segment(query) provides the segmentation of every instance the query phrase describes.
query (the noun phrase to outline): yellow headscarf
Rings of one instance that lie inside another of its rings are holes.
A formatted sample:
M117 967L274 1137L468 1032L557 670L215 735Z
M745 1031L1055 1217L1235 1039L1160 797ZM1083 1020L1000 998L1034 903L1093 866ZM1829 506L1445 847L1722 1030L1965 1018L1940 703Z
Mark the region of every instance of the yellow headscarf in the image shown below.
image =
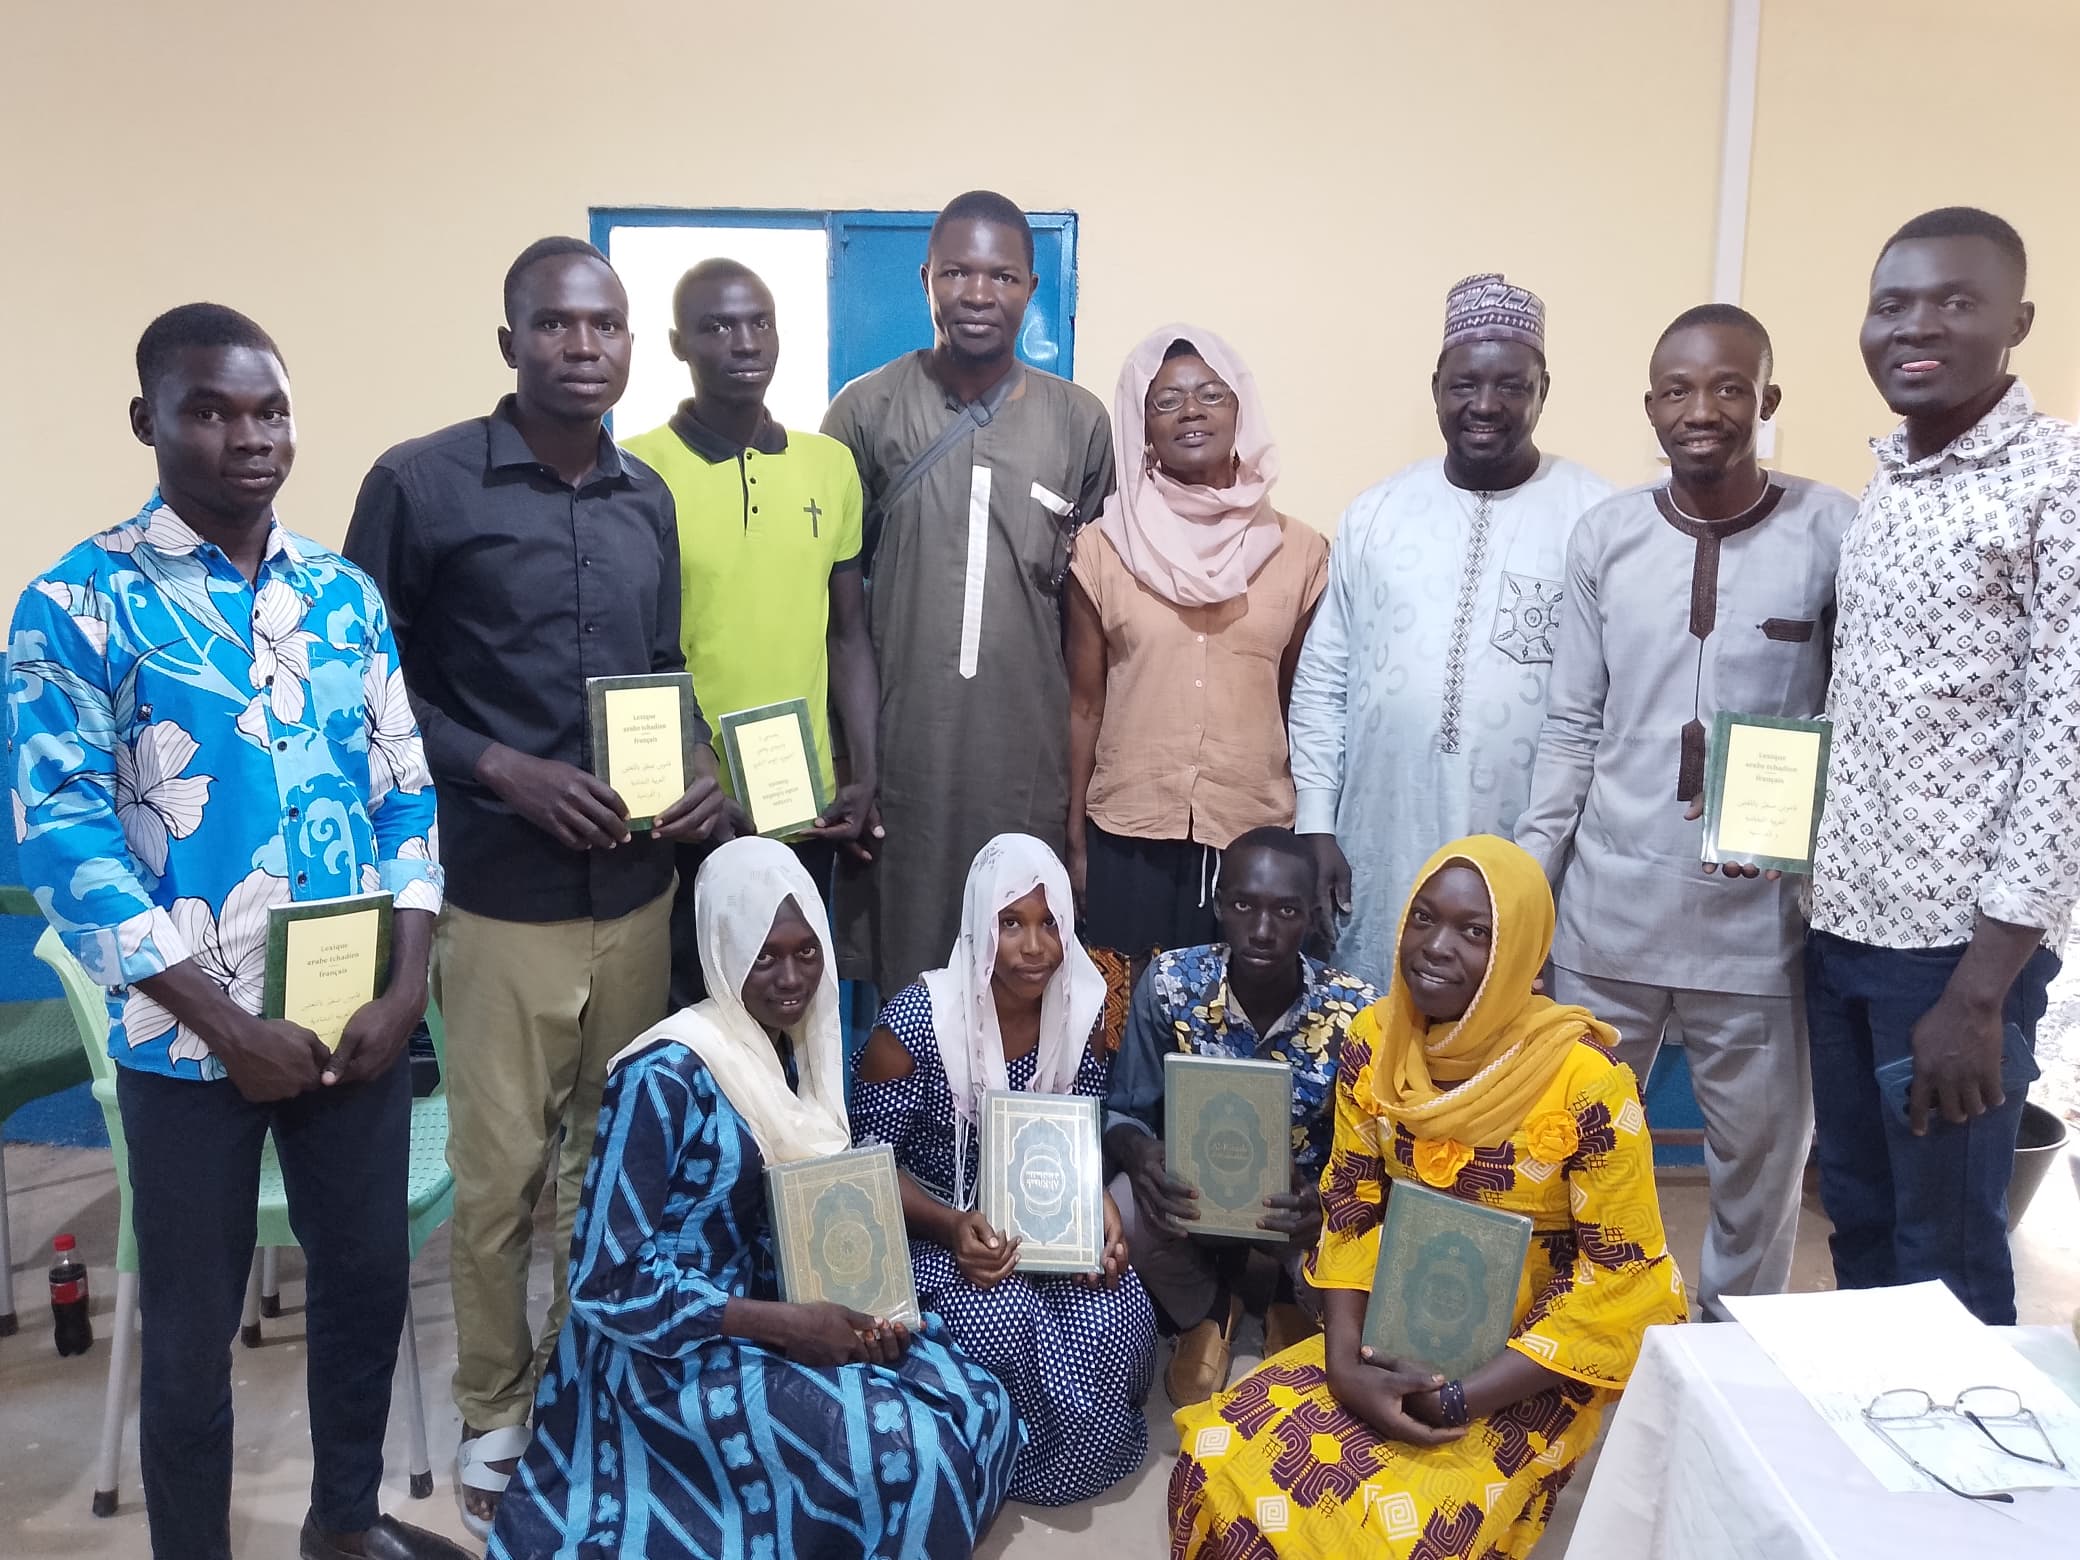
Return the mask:
M1468 1146L1499 1144L1522 1125L1577 1041L1588 1037L1607 1047L1616 1045L1616 1032L1579 1006L1563 1006L1530 991L1549 955L1556 917L1552 895L1542 870L1527 852L1495 835L1473 835L1443 847L1425 863L1401 920L1404 934L1415 894L1449 864L1468 864L1483 876L1494 910L1489 966L1471 1005L1454 1024L1432 1026L1412 1002L1397 947L1389 992L1354 1021L1351 1032L1373 1050L1371 1107L1385 1120L1404 1126L1419 1140L1449 1139Z

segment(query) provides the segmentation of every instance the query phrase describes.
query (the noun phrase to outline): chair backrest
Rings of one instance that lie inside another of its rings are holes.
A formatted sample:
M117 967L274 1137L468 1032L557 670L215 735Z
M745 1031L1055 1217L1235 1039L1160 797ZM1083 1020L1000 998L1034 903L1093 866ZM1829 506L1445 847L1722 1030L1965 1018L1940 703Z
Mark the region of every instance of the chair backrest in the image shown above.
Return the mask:
M438 1065L439 1081L434 1091L435 1095L445 1095L447 1081L445 1024L438 1002L430 997L424 1017Z
M55 930L47 927L34 947L35 956L51 969L60 982L98 1084L114 1082L115 1065L108 1053L107 990L94 981L63 944Z
M54 972L62 988L93 1073L92 1093L101 1107L112 1153L120 1203L116 1265L118 1272L136 1272L137 1266L126 1143L116 1092L116 1066L109 1054L107 995L64 946L54 929L47 926L35 945L34 954Z

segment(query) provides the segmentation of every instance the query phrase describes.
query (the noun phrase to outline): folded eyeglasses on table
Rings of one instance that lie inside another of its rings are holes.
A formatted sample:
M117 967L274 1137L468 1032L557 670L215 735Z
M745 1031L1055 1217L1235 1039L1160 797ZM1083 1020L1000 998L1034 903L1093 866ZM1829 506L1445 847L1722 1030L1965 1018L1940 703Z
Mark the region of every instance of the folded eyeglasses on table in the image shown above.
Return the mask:
M1916 1428L1937 1428L1949 1423L1969 1424L2002 1454L2024 1463L2065 1472L2067 1466L2036 1417L2014 1389L1995 1386L1966 1387L1950 1404L1939 1404L1922 1388L1897 1388L1879 1394L1862 1411L1863 1420L1880 1439L1916 1471L1954 1495L1973 1501L2012 1502L2013 1495L2005 1491L1975 1492L1962 1489L1925 1464L1903 1445L1897 1434Z

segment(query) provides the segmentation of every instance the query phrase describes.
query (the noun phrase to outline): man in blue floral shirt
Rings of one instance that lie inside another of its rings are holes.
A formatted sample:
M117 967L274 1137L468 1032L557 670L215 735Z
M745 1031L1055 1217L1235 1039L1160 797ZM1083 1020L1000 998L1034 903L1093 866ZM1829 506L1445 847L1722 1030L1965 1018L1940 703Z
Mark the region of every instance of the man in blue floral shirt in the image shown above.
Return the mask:
M80 544L31 584L16 609L9 647L7 706L14 817L23 874L67 948L108 992L109 1038L127 1147L143 1321L141 1447L148 1520L156 1560L228 1558L232 1431L229 1353L252 1260L261 1147L272 1132L307 1267L308 1386L315 1473L300 1555L461 1556L452 1543L379 1514L382 1446L408 1281L409 1037L425 1009L432 924L441 902L432 788L379 594L364 573L276 523L273 504L294 460L294 429L285 372L274 342L247 317L197 303L162 314L140 339L132 432L155 453L159 487L139 515ZM261 1018L272 907L372 893L390 894L394 908L388 980L347 1022L334 1048L299 1024Z
M1335 1062L1348 1023L1377 997L1370 985L1302 953L1317 884L1316 858L1300 838L1282 828L1258 828L1236 839L1223 855L1216 901L1223 942L1156 954L1137 987L1106 1099L1105 1148L1120 1173L1113 1185L1137 1273L1181 1335L1165 1377L1170 1397L1181 1407L1202 1401L1225 1385L1235 1329L1246 1309L1264 1313L1267 1356L1308 1335L1319 1307L1298 1268L1320 1230L1319 1178L1333 1137ZM1164 1055L1169 1052L1285 1061L1293 1068L1292 1135L1293 1190L1277 1199L1261 1226L1288 1236L1285 1248L1190 1234L1195 1194L1167 1174L1162 1140Z

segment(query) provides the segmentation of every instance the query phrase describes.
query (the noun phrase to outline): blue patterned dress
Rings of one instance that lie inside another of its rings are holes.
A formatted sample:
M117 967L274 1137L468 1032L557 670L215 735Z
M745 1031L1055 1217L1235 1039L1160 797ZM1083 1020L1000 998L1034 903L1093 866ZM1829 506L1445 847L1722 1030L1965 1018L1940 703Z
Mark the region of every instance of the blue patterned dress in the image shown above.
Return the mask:
M570 1316L536 1399L536 1433L499 1507L490 1560L725 1560L892 1560L967 1556L999 1510L1022 1438L1003 1386L954 1347L931 1319L897 1365L811 1368L720 1331L729 1298L778 1299L760 1155L749 1129L691 1049L665 1039L612 1070L573 1244Z
M1011 1276L988 1291L978 1290L961 1274L950 1251L933 1240L912 1239L910 1250L920 1306L939 1315L963 1351L990 1367L1009 1389L1028 1436L1011 1485L1011 1499L1038 1505L1064 1505L1091 1499L1137 1469L1147 1452L1147 1428L1142 1408L1153 1380L1156 1333L1153 1309L1138 1277L1129 1271L1115 1290L1090 1290L1067 1276ZM890 1143L900 1166L937 1195L950 1201L954 1178L954 1109L924 985L919 981L901 991L879 1017L913 1059L912 1072L902 1079L877 1084L855 1079L851 1114L856 1139ZM1087 1050L1070 1093L1102 1098L1106 1086L1108 1059L1095 1047ZM1008 1064L1010 1088L1030 1087L1038 1049ZM966 1184L978 1181L979 1146L971 1133L967 1145Z

